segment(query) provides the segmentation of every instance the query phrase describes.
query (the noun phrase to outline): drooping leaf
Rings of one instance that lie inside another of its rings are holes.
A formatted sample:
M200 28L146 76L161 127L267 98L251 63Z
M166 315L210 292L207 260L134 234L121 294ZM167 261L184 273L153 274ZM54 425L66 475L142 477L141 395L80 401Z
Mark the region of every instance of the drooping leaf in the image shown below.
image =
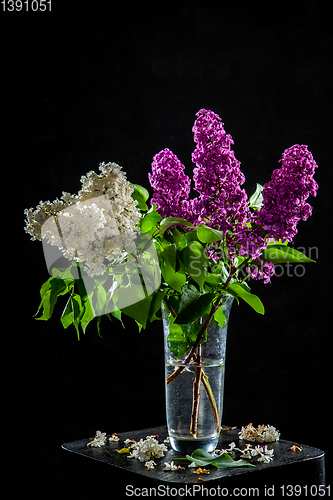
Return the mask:
M167 340L169 349L172 353L176 359L178 359L185 355L191 348L195 342L197 338L198 334L202 327L202 325L195 323L185 325L181 324L170 323L169 328L169 334ZM207 338L207 333L203 338L202 342L205 342Z
M240 298L242 299L250 305L257 313L262 314L265 312L264 307L259 297L245 290L243 286L237 283L232 283L234 284L230 284L227 290L230 294Z
M223 237L224 233L223 232L204 225L202 224L201 223L197 229L197 235L199 240L203 243L210 243L220 241L224 238Z
M150 307L150 305L152 299L152 295L150 295L141 300L121 309L122 312L128 316L134 319L144 327L145 329L147 321Z
M170 227L176 225L180 225L190 227L194 227L192 223L184 219L176 217L167 217L162 220L160 224L160 234L163 235L166 230Z
M90 322L94 319L96 315L94 310L92 306L92 296L93 294L91 293L84 302L84 312L80 320L81 326L84 334L86 330L86 328Z
M57 302L58 296L63 295L67 293L72 289L73 285L73 280L64 280L52 277L51 276L43 285L40 290L41 298L42 299L35 316L37 320L46 320L50 319L53 313L54 307ZM43 310L42 316L36 317L41 309Z
M204 315L211 305L212 302L215 297L215 293L205 293L200 295L194 300L190 304L190 305L177 315L177 317L174 322L178 324L183 324L192 323L199 318Z
M172 288L181 293L181 289L186 281L186 277L185 273L180 270L176 271L176 265L177 261L176 256L176 248L175 244L170 244L165 249L161 255L161 269L162 275L167 284Z
M202 287L206 279L207 275L208 256L207 255L204 246L198 241L191 241L181 252L181 258L185 266L185 270L191 277L197 283Z
M309 258L299 251L295 249L282 244L276 244L274 245L269 245L262 253L262 260L266 262L273 262L274 264L283 263L301 263L316 262Z
M222 328L224 327L226 322L226 318L223 311L223 306L220 306L216 311L214 314L214 320L217 321L218 325Z
M158 290L157 292L152 295L152 300L150 306L148 317L149 321L152 321L159 318L155 317L157 312L160 308L163 300L165 296L166 292L165 290Z

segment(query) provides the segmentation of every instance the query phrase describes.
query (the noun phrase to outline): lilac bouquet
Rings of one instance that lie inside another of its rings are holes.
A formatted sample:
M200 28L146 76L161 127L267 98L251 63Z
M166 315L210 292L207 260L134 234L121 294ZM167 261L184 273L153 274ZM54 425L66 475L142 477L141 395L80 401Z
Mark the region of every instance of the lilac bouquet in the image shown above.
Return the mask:
M175 360L174 369L166 378L167 388L176 379L185 386L186 377L178 377L190 364L195 366L190 434L197 439L200 384L204 386L212 412L216 433L220 430L220 411L206 372L210 368L202 363L202 343L209 347L214 343L208 333L212 325L225 329L232 301L244 301L260 314L264 314L264 307L258 296L252 294L247 282L249 278L269 283L274 273L274 265L278 263L305 263L313 261L289 245L296 234L298 221L309 218L312 210L307 200L309 195L316 196L318 187L313 178L317 165L306 145L295 145L284 151L280 168L273 171L270 181L263 186L258 184L250 199L242 187L245 177L232 149L233 139L225 131L220 116L202 108L197 114L193 129L196 146L192 156L195 197L190 197L191 179L184 173L185 167L171 150L165 149L154 156L149 180L153 191L150 210L147 204L149 192L141 186L130 184L120 166L113 163L100 164L100 175L92 171L81 178L82 188L77 195L65 193L53 202L40 202L36 209L26 209L26 230L34 239L43 240L58 248L69 261L66 268L52 268L52 275L42 286L38 320L49 320L59 297L68 296L61 318L62 327L75 326L78 336L96 316L98 333L102 316L122 321L123 314L133 318L141 330L146 324L160 318L159 311L163 311L167 335L167 348ZM181 392L175 383L169 391ZM221 361L217 368L222 370Z
M81 178L83 186L76 196L67 193L53 202L40 202L36 209L26 210L26 231L35 239L42 240L43 234L51 245L58 245L64 256L72 258L69 268L53 270L53 275L41 288L40 320L49 320L59 296L68 295L68 301L61 318L64 327L74 324L79 336L80 326L84 334L88 324L97 316L98 331L101 315L120 320L122 313L135 319L140 329L146 327L147 321L156 321L162 303L167 303L175 325L192 324L200 318L207 318L198 335L184 340L188 334L182 326L177 327L186 351L176 352L179 356L188 353L189 359L204 337L208 325L213 318L222 326L225 320L222 305L224 295L232 295L238 303L242 299L257 312L263 315L264 307L259 297L251 293L247 278L270 282L276 263L304 263L313 261L288 245L297 232L297 222L308 219L312 210L307 201L309 195L316 196L318 187L313 177L317 165L306 145L295 145L283 152L280 168L273 171L271 180L263 186L258 184L255 192L249 199L242 186L246 180L232 148L233 140L225 131L220 116L202 108L197 114L193 129L196 146L191 158L194 164L193 181L197 197L190 197L191 180L184 172L185 167L171 150L165 149L154 156L149 181L153 191L150 210L147 204L149 192L141 186L130 184L121 168L113 163L101 164L99 175L92 171ZM130 301L120 300L121 293L131 297ZM154 247L155 256L146 250Z

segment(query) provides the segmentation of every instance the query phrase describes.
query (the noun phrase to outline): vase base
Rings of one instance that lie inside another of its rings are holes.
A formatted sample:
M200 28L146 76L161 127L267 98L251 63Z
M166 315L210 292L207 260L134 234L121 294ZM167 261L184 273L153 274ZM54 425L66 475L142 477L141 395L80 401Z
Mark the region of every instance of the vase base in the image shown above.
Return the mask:
M219 439L219 435L213 438L207 439L186 439L172 438L170 435L170 443L173 449L178 452L184 454L192 454L193 451L199 448L207 451L208 452L212 452L216 449Z

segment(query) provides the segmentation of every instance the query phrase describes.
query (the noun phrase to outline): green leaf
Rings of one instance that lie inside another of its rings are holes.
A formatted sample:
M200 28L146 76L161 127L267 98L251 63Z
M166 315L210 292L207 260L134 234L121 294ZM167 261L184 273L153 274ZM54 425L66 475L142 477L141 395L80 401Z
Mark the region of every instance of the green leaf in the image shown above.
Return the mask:
M154 205L140 221L141 225L141 230L144 234L145 233L149 232L151 229L155 228L162 218L160 214L156 212L156 205Z
M160 309L161 305L166 293L166 290L158 290L157 292L152 295L152 300L150 306L148 317L149 321L153 321L160 318L156 318L156 314L159 309Z
M210 227L200 224L197 229L197 235L199 240L203 243L213 243L211 242L221 241L223 238L224 233L221 231L219 231Z
M190 461L195 463L199 467L204 467L202 466L212 465L219 469L234 467L248 466L255 467L255 465L251 464L245 460L241 459L236 461L232 459L232 458L228 453L224 453L216 457L209 453L203 449L197 449L193 451L192 455L186 455L186 459Z
M224 327L226 322L226 318L223 311L223 306L220 306L216 311L214 314L214 320L218 322L219 327L223 328Z
M78 338L79 340L79 326L80 320L84 313L84 308L82 304L81 297L77 294L73 294L71 300L72 300L73 316L73 324L75 327L77 332Z
M178 314L182 313L184 311L194 303L201 295L201 293L192 285L184 285L182 289L182 296L181 294L178 310Z
M42 300L35 315L37 320L46 320L50 319L53 313L54 307L57 301L58 296L63 295L67 293L72 289L73 285L73 280L70 279L66 280L51 277L48 281L42 285L40 292ZM41 317L36 317L41 309L43 309L43 313Z
M191 348L195 342L197 338L198 334L203 325L194 323L190 324L181 325L181 324L170 323L169 328L169 334L167 338L168 345L169 349L172 353L176 359L178 359L186 354ZM206 341L207 337L207 333L203 339L201 343Z
M269 245L262 253L262 261L273 262L274 264L291 262L292 263L301 263L316 262L309 258L299 251L285 245L279 244Z
M149 197L149 194L148 190L144 187L140 185L136 184L130 184L134 187L134 191L138 193L140 193L141 197L145 200L143 201L147 201Z
M147 321L150 307L150 305L152 299L152 295L149 296L124 308L121 309L122 312L128 316L134 319L144 327L145 329Z
M202 288L207 276L206 268L208 264L209 260L204 247L199 241L191 241L181 252L181 259L184 263L185 267L185 271L189 274L194 281Z
M160 224L160 234L163 235L166 230L171 226L177 225L181 225L190 227L194 227L192 223L184 219L176 217L167 217L162 220Z
M263 186L257 183L256 188L256 190L250 198L248 203L250 207L256 209L260 209L262 205L263 201L263 196L262 194Z
M149 197L149 192L143 187L139 185L135 184L131 184L134 188L134 190L132 194L132 198L136 201L137 201L137 208L144 211L148 210L149 207L147 206L146 202Z
M226 291L232 295L233 295L242 299L250 305L257 313L262 314L265 312L264 307L260 299L255 295L245 290L242 285L235 283L231 284L230 284Z
M84 302L84 312L82 316L80 321L83 332L85 335L86 328L91 321L95 318L95 312L92 306L92 301L93 291L87 298Z
M62 324L65 329L71 324L72 324L74 320L73 315L73 310L72 297L69 297L69 298L64 310L60 319Z
M177 316L175 320L175 324L183 324L192 323L205 314L205 313L209 308L212 302L215 297L215 293L206 293L202 294L192 301L188 307L183 309Z
M207 273L206 274L205 282L212 287L216 287L220 285L221 285L222 281L221 280L221 275L217 274Z
M161 255L161 272L164 279L169 286L174 289L180 293L182 292L182 286L185 285L186 279L185 273L180 270L176 272L176 248L175 244L170 244L163 252Z

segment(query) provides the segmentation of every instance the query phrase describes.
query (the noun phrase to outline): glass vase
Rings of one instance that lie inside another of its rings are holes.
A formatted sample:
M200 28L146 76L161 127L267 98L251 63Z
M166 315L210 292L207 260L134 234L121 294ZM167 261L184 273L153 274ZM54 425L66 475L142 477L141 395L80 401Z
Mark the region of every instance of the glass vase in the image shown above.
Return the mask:
M199 332L207 320L205 316L195 322L196 326L190 325L172 325L172 315L166 303L162 303L162 314L164 334L166 409L167 423L171 446L176 451L186 454L191 454L196 448L201 448L211 452L216 448L219 438L223 408L223 402L227 332L229 318L233 297L229 295L224 295L222 307L225 318L225 324L221 328L214 319L208 324L207 333L202 342L193 350L189 350L179 358L179 354L186 350L186 340L187 334L184 333L184 342L178 342L181 348L177 350L177 345L172 340L174 331L189 331Z

